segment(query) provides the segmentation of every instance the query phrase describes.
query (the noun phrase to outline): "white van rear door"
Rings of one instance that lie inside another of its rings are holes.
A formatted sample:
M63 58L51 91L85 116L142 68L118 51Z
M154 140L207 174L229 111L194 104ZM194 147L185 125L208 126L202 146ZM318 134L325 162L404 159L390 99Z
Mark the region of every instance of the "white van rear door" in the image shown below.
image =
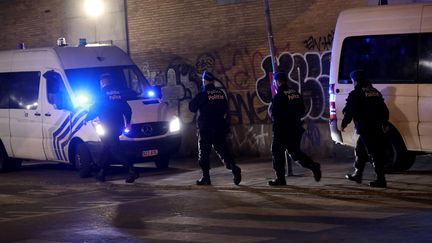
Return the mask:
M14 157L28 159L45 160L46 158L43 148L42 141L42 127L41 108L39 99L40 95L40 85L41 73L38 71L32 71L18 72L16 71L11 74L10 93L10 121L11 145Z

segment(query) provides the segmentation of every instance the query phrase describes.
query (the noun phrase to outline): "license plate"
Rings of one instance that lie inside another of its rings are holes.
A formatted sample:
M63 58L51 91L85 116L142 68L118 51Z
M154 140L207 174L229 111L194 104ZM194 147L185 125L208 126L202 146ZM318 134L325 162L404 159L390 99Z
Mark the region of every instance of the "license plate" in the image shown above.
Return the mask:
M142 157L149 157L158 155L158 150L156 149L152 149L154 150L146 150L142 152Z

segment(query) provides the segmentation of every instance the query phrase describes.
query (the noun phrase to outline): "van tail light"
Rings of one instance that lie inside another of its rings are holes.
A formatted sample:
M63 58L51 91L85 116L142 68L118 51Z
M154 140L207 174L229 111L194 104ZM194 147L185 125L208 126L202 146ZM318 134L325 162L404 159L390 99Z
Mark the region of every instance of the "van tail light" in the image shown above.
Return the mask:
M329 103L330 113L329 111L330 116L330 120L335 120L337 119L336 112L335 95L335 84L330 84L329 89Z

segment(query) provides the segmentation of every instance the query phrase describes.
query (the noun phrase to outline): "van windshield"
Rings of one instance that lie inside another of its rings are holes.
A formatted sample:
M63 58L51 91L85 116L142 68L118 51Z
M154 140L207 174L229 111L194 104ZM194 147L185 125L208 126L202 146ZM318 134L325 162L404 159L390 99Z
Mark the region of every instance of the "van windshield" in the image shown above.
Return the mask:
M130 66L121 66L103 67L72 69L65 70L68 79L71 87L74 93L85 92L85 93L96 94L100 91L100 85L99 80L102 74L109 74L112 76L114 84L120 89L132 91L127 93L132 94L127 97L128 100L144 98L147 92L151 87L147 80L136 66L132 65Z

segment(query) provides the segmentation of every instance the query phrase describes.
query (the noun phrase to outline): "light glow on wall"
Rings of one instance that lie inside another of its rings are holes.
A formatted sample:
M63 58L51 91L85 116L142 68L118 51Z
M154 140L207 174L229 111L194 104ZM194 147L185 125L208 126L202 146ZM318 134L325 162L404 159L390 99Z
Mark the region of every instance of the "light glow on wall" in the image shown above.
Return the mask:
M84 9L87 15L91 17L97 17L101 15L103 13L104 9L104 4L103 0L84 0Z

